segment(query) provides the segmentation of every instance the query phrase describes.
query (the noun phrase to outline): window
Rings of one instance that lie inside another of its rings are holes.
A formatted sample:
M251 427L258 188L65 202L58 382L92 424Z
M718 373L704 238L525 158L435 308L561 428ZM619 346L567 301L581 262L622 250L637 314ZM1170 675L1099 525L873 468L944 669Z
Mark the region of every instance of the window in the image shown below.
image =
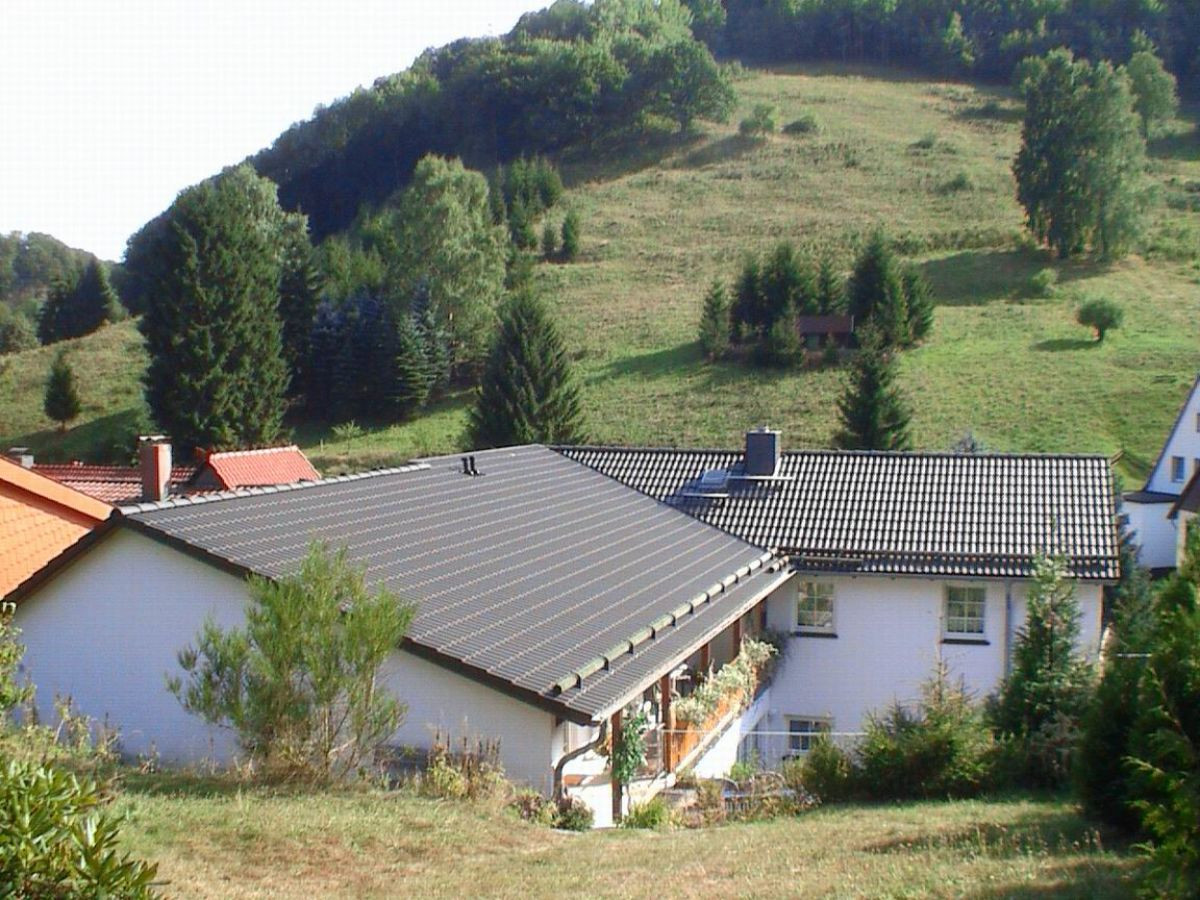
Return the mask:
M1182 482L1185 477L1185 459L1181 456L1173 456L1171 459L1171 480L1175 482Z
M809 581L799 584L796 624L799 630L808 633L823 633L832 634L834 629L834 589L832 584Z
M1200 412L1196 412L1196 431L1200 434Z
M963 635L982 636L984 632L985 592L984 587L947 586L945 601L945 633L949 635Z
M831 721L826 718L807 716L786 716L788 736L788 752L792 754L808 752L820 734L828 734L831 730Z

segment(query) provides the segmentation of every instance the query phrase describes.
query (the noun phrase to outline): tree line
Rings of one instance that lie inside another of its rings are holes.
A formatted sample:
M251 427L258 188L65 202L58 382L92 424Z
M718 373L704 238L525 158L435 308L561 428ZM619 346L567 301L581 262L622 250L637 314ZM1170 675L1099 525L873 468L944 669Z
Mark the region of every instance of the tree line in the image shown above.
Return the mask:
M425 53L406 71L379 79L372 85L317 111L310 120L296 124L251 160L257 171L278 183L280 203L287 209L305 211L316 240L350 225L363 204L380 204L408 182L418 160L431 153L458 157L480 171L525 155L552 152L614 134L634 132L649 119L665 120L685 128L697 117L724 118L734 102L730 83L705 46L692 37L689 12L676 0L600 0L592 5L574 0L560 0L547 9L526 15L505 37L459 41Z
M854 61L914 66L937 74L1007 81L1021 60L1061 46L1086 59L1125 62L1138 48L1139 34L1147 37L1161 49L1169 69L1190 96L1200 92L1200 7L1192 0L686 0L694 16L693 29L718 56L732 56L753 63L818 60Z

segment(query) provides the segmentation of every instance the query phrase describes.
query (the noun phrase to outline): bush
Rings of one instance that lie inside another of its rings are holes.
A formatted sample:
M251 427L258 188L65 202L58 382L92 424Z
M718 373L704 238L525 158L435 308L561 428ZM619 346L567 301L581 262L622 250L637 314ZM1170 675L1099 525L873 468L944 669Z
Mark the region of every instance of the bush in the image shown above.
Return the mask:
M561 229L561 250L563 258L567 260L574 260L578 255L580 248L580 237L581 225L580 218L577 212L570 210L564 218Z
M783 132L790 135L803 134L817 134L821 132L822 126L817 116L811 112L805 112L800 117L784 126Z
M938 189L939 193L947 194L973 190L974 185L968 174L964 172L960 172L953 177L940 185Z
M754 106L750 115L739 122L739 134L746 137L759 136L775 133L778 129L778 110L773 104L765 103L759 103Z
M564 797L558 805L555 823L557 828L573 831L586 831L592 828L594 820L594 814L591 808L581 798L569 797Z
M667 828L671 823L671 811L662 797L657 796L641 804L634 804L629 812L622 821L622 827L634 829L642 829L661 830Z
M158 896L151 886L158 867L119 852L119 821L104 811L109 799L96 783L44 765L10 760L0 772L0 895L31 898L82 897L148 898Z
M1077 313L1077 322L1083 326L1092 328L1096 332L1097 342L1102 342L1107 332L1120 327L1123 320L1123 310L1118 306L1110 301L1103 299L1093 299L1081 306Z
M558 812L556 805L535 789L520 789L508 805L523 820L535 824L547 826L552 826L556 823Z
M493 740L461 738L453 750L448 736L439 731L428 754L426 768L419 779L419 792L428 797L439 799L461 799L482 800L508 796L512 788L505 777L499 758L499 743Z
M1029 289L1031 296L1041 298L1048 298L1054 296L1058 280L1058 272L1051 268L1042 268L1030 278Z
M925 150L931 150L936 146L938 138L936 133L928 132L923 135L911 145L914 149Z

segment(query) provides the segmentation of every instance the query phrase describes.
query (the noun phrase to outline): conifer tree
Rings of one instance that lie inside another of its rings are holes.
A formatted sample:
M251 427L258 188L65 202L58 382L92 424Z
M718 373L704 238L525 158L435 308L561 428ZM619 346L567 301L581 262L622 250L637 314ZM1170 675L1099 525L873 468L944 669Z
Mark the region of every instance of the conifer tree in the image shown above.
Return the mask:
M310 343L316 310L319 304L322 287L322 275L316 264L312 247L302 220L291 219L284 247L279 288L279 316L281 320L283 351L289 370L289 393L296 395L309 389L310 381L305 368L311 356Z
M267 444L277 437L281 429L288 370L284 359L278 306L285 217L278 204L275 185L245 164L182 192L167 214L168 224L158 233L155 249L148 254L154 286L141 325L151 360L145 376L146 399L156 422L185 450L200 446L213 448Z
M882 229L875 229L857 258L849 286L849 309L857 327L872 325L878 330L880 338L886 346L903 346L910 342L911 336L907 299L905 295L903 273Z
M427 283L422 281L418 283L411 303L411 309L420 334L426 357L426 369L429 380L429 397L435 399L449 386L452 364L449 337L434 308Z
M566 215L563 221L561 232L561 247L563 258L569 261L576 258L580 250L581 228L580 218L577 212L571 210Z
M854 359L845 392L838 402L839 418L841 426L833 440L838 449L890 451L912 449L909 429L910 415L895 384L895 362L892 353L881 344L878 334L869 327L861 335L862 347Z
M64 336L69 295L74 285L65 279L56 279L51 285L46 300L38 311L37 336L40 343L46 345L62 340Z
M476 403L470 414L468 437L471 447L482 448L531 443L574 443L582 439L583 421L580 396L561 337L545 306L527 291L513 297L502 310L500 326L489 354Z
M912 341L919 341L931 332L933 324L933 303L932 290L929 283L915 266L907 266L903 272L902 283L907 309L909 330Z
M543 228L541 246L543 256L547 259L552 259L557 250L558 232L554 227L552 222L547 219L544 224Z
M823 257L819 262L816 280L817 302L817 313L823 315L842 313L846 307L846 292L844 280L835 269L832 260L828 257Z
M81 405L75 375L72 368L65 358L65 354L60 352L55 359L51 368L45 391L43 407L47 417L59 423L61 431L65 431L67 423L79 415Z
M707 360L714 361L720 359L728 352L730 341L730 311L728 295L724 283L715 279L704 299L702 314L699 329L699 338L702 352Z
M400 418L406 418L421 408L429 397L431 380L426 346L419 326L411 314L403 314L396 323L395 352L391 386L388 399L390 408Z

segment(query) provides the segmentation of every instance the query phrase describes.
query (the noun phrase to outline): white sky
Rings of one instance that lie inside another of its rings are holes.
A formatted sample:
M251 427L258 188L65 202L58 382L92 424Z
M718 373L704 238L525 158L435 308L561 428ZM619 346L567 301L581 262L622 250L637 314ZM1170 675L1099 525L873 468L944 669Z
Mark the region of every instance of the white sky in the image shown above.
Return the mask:
M507 33L523 12L544 7L550 0L191 0L0 0L0 233L41 231L107 259L120 259L127 236L171 204L177 192L266 146L291 123L308 118L317 104L328 103L379 76L401 71L423 50L463 37Z

